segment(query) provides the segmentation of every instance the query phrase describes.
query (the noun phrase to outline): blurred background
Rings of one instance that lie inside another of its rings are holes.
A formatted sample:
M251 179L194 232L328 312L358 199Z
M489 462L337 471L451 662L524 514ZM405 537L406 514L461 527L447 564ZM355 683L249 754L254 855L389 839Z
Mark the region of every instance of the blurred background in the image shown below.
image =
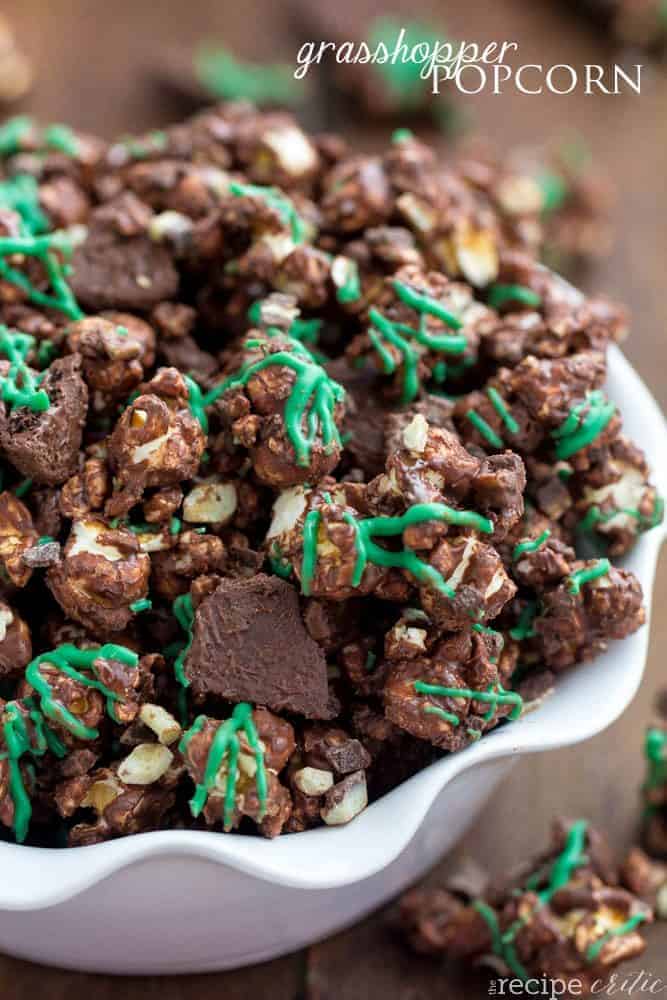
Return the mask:
M340 82L314 67L309 74L310 90L301 87L295 112L310 129L342 131L353 145L366 149L385 143L395 127L409 124L417 134L434 142L446 160L474 133L489 138L500 151L583 140L595 166L617 190L617 199L608 209L616 236L608 254L574 269L574 280L588 291L603 291L628 304L632 315L631 336L623 348L663 406L667 408L667 72L652 50L626 44L655 40L645 27L585 17L582 3L551 0L453 0L437 2L357 0L245 0L241 3L224 0L113 0L4 0L1 10L11 30L0 33L0 92L14 99L0 106L2 114L29 113L45 122L58 121L107 137L158 128L197 108L202 86L193 68L193 55L201 43L222 44L235 58L261 64L292 63L303 39L360 38L374 18L390 15L401 25L423 20L440 36L481 42L512 40L519 44L519 63L644 64L642 95L525 96L508 87L505 94L445 97L419 121L404 121L402 114L369 117L359 95L343 101ZM665 682L667 567L662 559L654 605L651 654L645 685L620 722L585 746L524 760L510 775L460 849L433 878L436 883L466 852L496 872L542 847L553 814L586 816L606 830L618 851L632 843L639 817L639 788L643 774L642 740L656 693ZM0 996L5 1000L96 996L191 998L255 996L317 1000L467 998L486 995L485 980L465 980L429 960L410 956L387 926L387 914L376 914L363 924L307 951L254 969L204 977L126 981L49 971L0 956ZM667 927L651 927L643 968L667 981Z

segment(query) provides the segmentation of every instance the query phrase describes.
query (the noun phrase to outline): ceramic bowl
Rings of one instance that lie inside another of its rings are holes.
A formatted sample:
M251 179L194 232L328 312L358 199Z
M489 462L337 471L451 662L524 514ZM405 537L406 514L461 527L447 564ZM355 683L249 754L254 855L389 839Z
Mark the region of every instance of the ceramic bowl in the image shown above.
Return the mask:
M517 757L585 741L612 723L630 703L641 681L649 639L648 625L591 663L573 670L559 681L556 693L532 714L499 728L465 751L441 759L379 800L346 827L322 828L272 841L210 832L172 831L145 834L90 847L59 851L0 844L0 951L54 965L115 974L201 972L251 964L297 949L352 923L421 876L458 840ZM658 491L667 496L667 428L657 404L618 348L611 348L608 392L621 405L626 432L645 447ZM665 530L661 526L643 536L624 564L640 577L650 610L653 579Z

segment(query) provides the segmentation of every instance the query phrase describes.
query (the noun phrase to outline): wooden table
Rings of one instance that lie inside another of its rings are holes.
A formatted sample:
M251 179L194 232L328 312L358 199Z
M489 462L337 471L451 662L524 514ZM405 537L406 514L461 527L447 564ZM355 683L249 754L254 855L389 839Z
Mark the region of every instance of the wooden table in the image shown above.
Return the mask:
M280 5L270 0L190 0L182 5L164 0L4 0L3 11L12 19L23 45L38 67L38 85L25 106L44 120L63 120L108 136L166 122L169 112L147 78L146 67L157 63L166 47L192 44L203 37L221 38L248 56L274 58L279 48L289 57L295 50ZM667 78L658 70L647 73L642 97L484 95L466 100L481 129L501 143L537 141L574 128L585 135L596 157L605 163L623 196L616 213L620 238L614 255L585 282L590 289L605 290L631 304L635 325L626 352L663 405L667 407L667 296L665 292L665 261L667 257ZM313 1000L418 1000L435 997L456 1000L487 995L482 981L464 981L435 963L410 956L388 928L383 913L305 952L250 969L199 977L120 980L47 969L0 957L0 997L4 1000L69 1000L158 997L162 1000L228 1000L250 996L275 1000L309 997ZM641 743L655 693L665 681L663 653L667 639L667 617L662 613L667 594L667 570L662 560L655 599L651 655L643 688L621 721L586 745L522 760L465 839L464 849L497 872L543 844L553 814L584 815L605 828L619 851L631 844L638 818L638 790L643 771ZM604 41L573 16L557 14L559 4L532 0L470 0L447 4L447 26L454 37L482 40L513 39L520 43L521 63L607 63L613 58ZM664 925L649 930L649 947L639 966L667 980L667 931ZM390 6L410 10L408 0Z

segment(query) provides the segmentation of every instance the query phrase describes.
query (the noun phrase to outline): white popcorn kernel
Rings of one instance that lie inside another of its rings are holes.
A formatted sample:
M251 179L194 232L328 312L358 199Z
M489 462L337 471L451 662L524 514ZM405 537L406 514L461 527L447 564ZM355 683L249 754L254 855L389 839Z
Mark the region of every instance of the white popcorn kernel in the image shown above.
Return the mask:
M122 793L122 789L114 779L110 778L96 781L90 786L81 802L81 806L91 808L101 815L107 807Z
M473 285L477 287L483 287L496 279L499 268L499 259L496 243L493 234L482 230L477 232L469 232L456 240L456 253L459 266L464 277Z
M334 782L332 773L328 771L312 767L304 767L294 773L293 779L295 785L299 791L308 796L320 796L324 794L332 787Z
M120 780L127 784L136 785L148 785L157 781L166 773L173 759L173 755L171 751L160 743L145 743L135 747L129 755L120 763L117 773Z
M5 640L8 628L14 620L13 612L9 606L0 602L0 642Z
M321 817L326 825L334 826L348 823L365 809L368 803L367 790L365 774L361 771L347 777L330 791L328 797L332 798L332 803L323 807L320 812ZM342 796L336 796L336 790L342 791Z
M422 414L416 414L408 425L404 428L402 437L404 446L408 450L421 454L425 449L428 437L429 425L425 418Z
M301 486L295 486L282 491L273 504L273 516L266 538L271 538L288 533L294 527L306 508L307 494Z
M183 520L192 523L207 523L220 525L225 524L231 520L237 508L237 493L235 485L230 482L223 482L210 479L194 487L185 498L183 505Z
M304 174L316 168L318 162L316 150L305 134L294 125L268 131L264 136L264 142L275 155L279 163L285 171L294 176Z
M109 530L106 525L101 522L80 520L73 523L73 542L67 553L69 557L84 553L100 556L112 562L118 561L123 558L122 553L113 546L100 544L97 540L100 533Z
M176 741L181 736L182 730L176 719L165 709L159 705L146 702L141 709L139 715L140 720L156 734L160 743L167 746Z

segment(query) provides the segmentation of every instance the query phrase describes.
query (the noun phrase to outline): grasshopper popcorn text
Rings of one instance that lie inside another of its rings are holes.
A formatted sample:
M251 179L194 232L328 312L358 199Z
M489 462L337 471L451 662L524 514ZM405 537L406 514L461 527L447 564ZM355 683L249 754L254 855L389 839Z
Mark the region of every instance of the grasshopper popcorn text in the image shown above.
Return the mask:
M549 65L531 61L518 64L519 44L514 41L494 41L483 44L465 41L423 41L416 43L406 41L406 28L401 28L392 41L373 44L364 41L358 42L309 41L302 44L297 53L294 78L303 80L312 68L333 62L337 64L415 65L422 80L430 80L432 92L439 95L441 87L455 86L461 93L473 95L486 91L499 95L513 89L527 95L553 94L568 95L576 91L589 95L599 93L612 95L641 93L642 64L633 64L626 68L616 64L587 64L575 66L565 62Z

